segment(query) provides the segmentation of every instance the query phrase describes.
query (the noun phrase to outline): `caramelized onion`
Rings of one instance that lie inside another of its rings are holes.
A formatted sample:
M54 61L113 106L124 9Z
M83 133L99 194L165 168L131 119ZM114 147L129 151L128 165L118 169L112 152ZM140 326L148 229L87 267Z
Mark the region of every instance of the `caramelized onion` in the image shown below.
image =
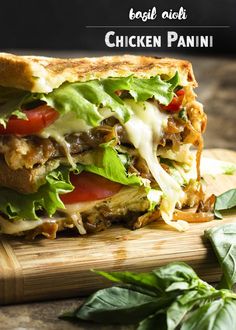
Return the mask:
M197 213L204 212L208 212L212 211L213 207L215 203L216 197L213 193L209 198L206 199L206 201L201 200L199 203L199 204L196 211Z
M32 230L27 233L27 239L31 240L35 239L35 237L39 235L43 235L47 238L51 239L55 239L56 238L56 234L58 230L58 226L59 227L57 223L53 221L51 221L46 222Z
M199 213L184 211L176 210L173 215L173 219L174 221L179 220L184 220L191 223L207 222L212 220L214 219L214 215L212 213L206 212L197 212Z

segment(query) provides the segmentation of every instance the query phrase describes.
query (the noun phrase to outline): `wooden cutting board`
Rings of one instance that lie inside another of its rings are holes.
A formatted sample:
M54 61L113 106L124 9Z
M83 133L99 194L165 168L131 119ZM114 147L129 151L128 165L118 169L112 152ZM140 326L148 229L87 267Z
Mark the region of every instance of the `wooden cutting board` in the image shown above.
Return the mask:
M211 282L219 280L221 273L216 259L208 241L203 236L204 229L236 220L236 215L226 216L223 221L215 220L211 222L199 224L192 224L187 232L180 233L170 228L162 222L156 223L135 231L131 231L120 226L115 226L103 232L85 237L73 236L66 234L60 234L56 240L38 239L31 241L26 241L22 238L12 237L1 237L0 248L0 303L5 304L21 302L70 297L87 294L99 288L106 286L109 282L93 273L90 269L143 271L147 271L158 266L174 261L184 261L190 264L198 273L204 279ZM208 192L218 194L236 186L236 176L220 175L215 179L207 176ZM236 162L236 152L218 149L204 151L205 156L229 161Z

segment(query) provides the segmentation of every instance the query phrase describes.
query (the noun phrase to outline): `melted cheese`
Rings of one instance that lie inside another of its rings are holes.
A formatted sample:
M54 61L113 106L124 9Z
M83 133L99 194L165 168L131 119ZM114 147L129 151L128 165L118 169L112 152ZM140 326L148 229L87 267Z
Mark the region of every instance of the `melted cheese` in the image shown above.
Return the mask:
M25 231L31 230L41 225L46 222L60 222L61 220L65 220L65 218L57 218L59 217L51 218L42 218L38 220L29 220L31 219L23 220L15 220L9 221L0 216L0 232L7 234L16 234ZM77 228L81 234L85 234L86 232L83 226L81 217L79 213L90 209L92 207L97 203L101 202L101 199L93 202L84 202L67 205L65 209L60 210L67 214Z
M7 220L0 216L0 231L1 233L10 234L16 234L21 232L30 230L35 228L43 224L44 220L40 219L41 220L13 220L12 222L8 220ZM48 218L47 221L50 221Z
M126 100L126 103L130 108L132 114L130 120L124 124L130 140L143 158L145 159L150 170L153 176L163 192L162 200L160 206L161 215L165 222L179 230L184 230L182 221L173 223L171 221L176 204L179 200L183 198L183 192L180 186L161 166L158 160L156 152L157 146L163 134L163 128L167 123L168 115L159 111L154 104L147 102L141 102L137 103L133 100Z
M59 116L59 117L53 124L46 128L44 130L42 134L48 137L52 134L58 133L62 136L69 134L71 134L77 132L82 132L87 131L92 128L91 126L87 125L85 121L76 117L75 113L71 112L67 113L67 114Z
M59 145L63 147L66 156L70 164L73 168L77 167L70 153L70 150L69 145L65 139L65 135L87 131L92 128L92 127L86 124L84 120L76 118L75 113L71 112L59 117L54 123L45 129L44 129L42 133L39 134L41 137L46 138L52 137Z
M79 212L83 212L94 207L96 204L104 200L105 199L100 199L100 200L84 202L80 202L71 204L67 204L65 208L60 210L61 211L68 214L72 214L79 211Z
M78 212L71 214L71 216L70 217L78 231L81 235L87 234L86 233L86 231L83 224L82 218L79 212Z
M157 152L157 156L159 156L163 158L168 158L166 159L174 160L178 162L187 164L191 166L194 160L194 156L192 152L190 150L191 145L189 144L183 144L185 145L180 145L179 149L174 151L168 147L160 148L158 148Z

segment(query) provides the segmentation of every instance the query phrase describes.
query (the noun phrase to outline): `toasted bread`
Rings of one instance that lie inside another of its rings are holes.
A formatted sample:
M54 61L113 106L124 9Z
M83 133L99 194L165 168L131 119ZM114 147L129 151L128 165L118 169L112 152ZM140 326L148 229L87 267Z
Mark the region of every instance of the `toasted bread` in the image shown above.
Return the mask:
M157 75L162 75L173 76L177 69L180 75L181 84L184 86L186 85L197 86L192 69L191 63L187 61L168 58L162 58L139 56L130 55L116 56L110 56L95 58L75 58L69 59L34 56L21 56L5 53L0 53L0 86L17 88L33 92L42 93L48 93L65 82L86 81L96 79L111 77L121 77L128 76L132 74L141 78L148 78Z

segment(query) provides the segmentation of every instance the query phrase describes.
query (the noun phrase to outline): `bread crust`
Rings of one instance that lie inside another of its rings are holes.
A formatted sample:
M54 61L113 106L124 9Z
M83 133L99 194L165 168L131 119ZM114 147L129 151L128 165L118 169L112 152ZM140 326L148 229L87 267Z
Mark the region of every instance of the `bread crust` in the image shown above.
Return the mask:
M196 88L197 84L193 72L191 63L185 60L130 55L83 58L74 58L70 59L35 56L22 56L6 53L0 53L0 86L8 87L12 87L39 93L48 93L65 82L85 81L110 77L121 77L128 76L132 74L137 77L146 78L157 75L166 75L170 77L174 75L177 69L180 75L181 84L184 86L189 85Z

